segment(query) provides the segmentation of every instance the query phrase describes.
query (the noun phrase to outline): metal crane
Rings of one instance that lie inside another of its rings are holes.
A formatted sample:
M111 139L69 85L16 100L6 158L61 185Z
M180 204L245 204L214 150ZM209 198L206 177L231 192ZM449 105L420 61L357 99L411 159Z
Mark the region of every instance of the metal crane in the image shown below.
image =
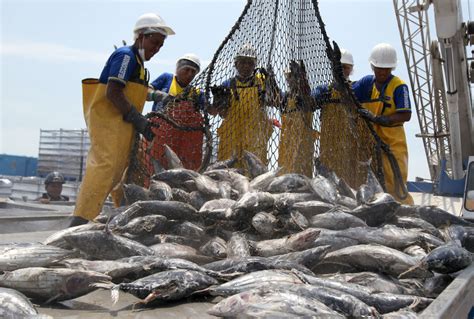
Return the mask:
M402 43L421 132L416 136L422 138L435 193L440 187L441 175L446 174L453 180L462 181L461 185L469 186L464 182L470 171L466 166L470 157L474 156L474 136L473 103L471 93L471 83L474 83L474 60L467 57L466 48L474 43L474 22L463 23L461 0L393 0L397 20ZM429 13L429 9L433 7L436 40L431 40Z

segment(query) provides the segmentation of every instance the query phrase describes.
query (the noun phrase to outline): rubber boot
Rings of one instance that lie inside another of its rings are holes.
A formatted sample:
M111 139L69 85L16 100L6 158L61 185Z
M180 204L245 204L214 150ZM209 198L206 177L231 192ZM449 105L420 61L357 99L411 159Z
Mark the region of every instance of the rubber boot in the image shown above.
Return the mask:
M85 224L89 222L88 220L78 216L72 216L71 221L68 227L72 227L81 225Z

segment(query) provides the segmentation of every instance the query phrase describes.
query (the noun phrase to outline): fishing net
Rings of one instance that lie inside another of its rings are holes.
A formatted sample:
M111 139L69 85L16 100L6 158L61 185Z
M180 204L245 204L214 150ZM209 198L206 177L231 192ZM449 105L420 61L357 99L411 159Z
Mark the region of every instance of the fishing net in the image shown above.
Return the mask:
M358 105L351 91L349 83L344 79L340 62L340 51L336 43L331 46L322 21L316 0L249 0L235 24L215 53L208 67L199 74L185 91L168 104L163 112L148 114L160 127L156 130L157 136L152 147L145 141L137 139L129 170L129 179L145 181L153 172L152 158L167 166L162 145L166 143L181 159L185 168L202 171L212 163L233 157L237 158L236 166L245 169L244 151L252 152L272 169L281 168L283 173L300 173L310 177L316 175L315 160L332 170L355 188L366 181L367 167L359 164L373 158L371 166L382 180L380 158L375 151L380 148L368 125L357 113Z

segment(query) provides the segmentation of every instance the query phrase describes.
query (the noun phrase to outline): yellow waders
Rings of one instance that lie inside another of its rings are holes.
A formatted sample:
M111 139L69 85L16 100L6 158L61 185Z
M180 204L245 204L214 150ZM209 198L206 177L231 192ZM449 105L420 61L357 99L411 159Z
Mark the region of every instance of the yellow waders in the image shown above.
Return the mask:
M402 183L406 184L408 172L408 153L404 128L402 123L389 127L374 124L374 128L376 132L385 143L389 145L391 150L397 161L399 166L402 179ZM402 80L395 76L394 76L388 84L385 90L385 97L389 99L384 103L380 101L363 103L363 107L369 110L374 114L387 116L395 113L396 111L395 105L393 99L395 89L404 83ZM385 180L385 184L387 191L399 201L405 204L414 204L413 199L408 192L407 196L404 200L397 196L395 189L396 184L393 172L387 156L382 151L382 156L383 168ZM371 99L374 100L379 99L380 93L377 89L374 83L372 90Z
M234 153L238 159L237 167L244 167L242 161L243 151L246 150L253 153L266 164L268 163L267 152L267 143L271 136L273 129L260 99L259 92L259 88L263 88L263 81L260 76L256 76L254 85L243 83L236 79L236 92L232 91L229 108L221 126L217 130L219 138L218 155L218 160L225 160L230 158Z
M297 111L294 98L289 98L286 113L282 114L282 123L281 136L279 146L279 159L278 161L279 167L282 167L282 174L293 173L303 174L312 178L313 167L314 147L315 140L319 137L319 133L312 129L313 112L307 112Z
M82 81L83 87L83 109L86 123L88 128L91 145L87 159L86 172L77 199L74 215L89 220L94 219L100 212L108 194L112 192L114 203L118 207L123 197L121 182L128 164L135 131L131 124L124 121L121 113L106 97L106 91L107 85L101 83L96 79L86 79ZM143 111L148 86L128 81L123 91L131 104L135 106L139 112Z

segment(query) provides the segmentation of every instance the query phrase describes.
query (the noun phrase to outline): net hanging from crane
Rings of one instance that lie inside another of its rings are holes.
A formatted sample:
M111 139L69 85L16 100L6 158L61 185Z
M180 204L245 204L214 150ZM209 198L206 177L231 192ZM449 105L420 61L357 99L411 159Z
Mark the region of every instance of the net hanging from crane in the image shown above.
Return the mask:
M357 103L350 89L350 84L344 79L340 62L340 51L336 43L331 46L320 15L316 0L249 0L235 24L215 53L208 67L197 76L184 92L167 105L166 111L147 115L161 124L154 142L161 149L154 153L149 150L156 148L141 140L137 140L129 169L129 177L145 176L142 181L147 179L153 172L150 156L162 163L165 151L161 144L166 143L181 159L185 168L202 171L212 163L234 157L238 160L235 167L245 168L243 157L246 151L253 153L271 169L282 168L282 173L300 173L310 177L316 174L315 159L334 171L354 188L365 182L367 174L366 167L358 164L372 159L372 168L382 180L380 156L376 156L377 142L368 125L357 114Z

